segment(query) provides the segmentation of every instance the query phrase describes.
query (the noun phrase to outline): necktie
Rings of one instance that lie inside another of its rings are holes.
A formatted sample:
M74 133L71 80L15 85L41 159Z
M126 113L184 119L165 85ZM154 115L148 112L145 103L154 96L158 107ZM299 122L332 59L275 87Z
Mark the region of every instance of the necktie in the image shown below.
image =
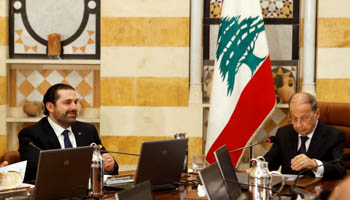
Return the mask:
M73 147L69 139L68 133L70 132L68 130L64 130L62 134L64 135L64 144L65 148L72 148Z
M301 140L301 144L300 148L298 152L298 154L306 154L306 148L305 143L309 138L306 136L300 136Z

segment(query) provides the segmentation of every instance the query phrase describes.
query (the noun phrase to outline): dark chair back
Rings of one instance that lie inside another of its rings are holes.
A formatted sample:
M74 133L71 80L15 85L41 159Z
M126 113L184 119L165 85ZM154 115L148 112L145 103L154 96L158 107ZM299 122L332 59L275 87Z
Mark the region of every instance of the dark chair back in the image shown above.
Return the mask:
M324 102L318 102L318 107L320 110L320 121L326 124L330 125L339 129L343 131L346 135L346 141L344 147L344 153L350 155L350 103L346 103ZM344 159L345 168L350 169L350 160L348 160ZM348 156L343 156L346 157L350 157Z

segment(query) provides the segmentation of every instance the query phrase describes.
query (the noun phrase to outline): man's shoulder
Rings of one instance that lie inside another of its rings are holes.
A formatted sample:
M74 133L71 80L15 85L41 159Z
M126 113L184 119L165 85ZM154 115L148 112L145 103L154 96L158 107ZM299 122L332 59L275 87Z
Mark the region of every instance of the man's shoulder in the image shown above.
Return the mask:
M72 125L82 127L95 127L91 124L86 122L78 121L78 120Z
M279 130L277 132L281 134L286 134L290 132L294 132L292 131L294 130L292 125L290 124L288 124L283 126L277 129Z
M296 133L295 132L292 125L290 124L283 126L279 128L278 129L275 135L281 144L282 143L287 142L289 140L294 137Z
M333 126L325 124L319 121L319 124L318 125L321 130L325 130L325 132L329 133L333 133L329 136L334 136L338 137L344 135L345 137L345 133L339 129Z
M23 137L37 137L39 138L44 136L42 135L45 135L47 129L46 127L48 123L47 119L48 118L44 117L37 122L31 125L27 126L22 129L21 130L18 135L19 139Z
M35 129L33 130L38 130L38 128L42 128L44 125L48 123L47 117L44 117L42 118L37 122L31 125L27 126L22 129L22 131L30 130Z

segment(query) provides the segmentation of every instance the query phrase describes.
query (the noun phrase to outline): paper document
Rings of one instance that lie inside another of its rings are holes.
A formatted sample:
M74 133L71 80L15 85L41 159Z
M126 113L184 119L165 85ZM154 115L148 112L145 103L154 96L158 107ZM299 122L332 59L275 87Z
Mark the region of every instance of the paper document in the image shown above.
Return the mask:
M22 178L22 182L23 182L26 169L27 163L27 161L23 161L19 162L5 166L5 167L0 168L0 173L3 172L7 172L12 171L19 172Z
M285 181L295 181L295 179L296 179L298 175L294 174L282 174L283 177ZM303 177L303 175L299 175L299 178Z
M9 189L13 188L20 187L23 182L26 168L27 162L28 161L24 161L16 163L3 167L0 168L0 189Z

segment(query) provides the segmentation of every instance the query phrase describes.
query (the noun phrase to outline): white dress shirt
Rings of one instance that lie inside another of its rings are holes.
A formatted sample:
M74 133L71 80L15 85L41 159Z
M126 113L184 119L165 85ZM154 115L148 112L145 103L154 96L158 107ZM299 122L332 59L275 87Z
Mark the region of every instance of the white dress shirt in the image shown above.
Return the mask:
M317 162L318 168L317 166L317 170L316 172L312 170L312 171L315 175L315 177L323 177L324 169L324 167L322 161L316 159L312 159L315 160ZM318 124L318 121L317 121L314 128L312 132L306 135L309 139L305 142L306 152L308 151L312 138L314 134L314 132ZM301 143L301 135L299 135L298 140L298 150L300 149Z
M74 148L77 147L76 142L76 140L71 128L72 127L67 127L69 128L65 129L56 123L49 117L48 116L48 121L49 123L53 129L58 139L61 146L61 149L63 149L65 148L64 141L64 135L62 134L64 130L68 130L69 131L68 135L71 143Z

